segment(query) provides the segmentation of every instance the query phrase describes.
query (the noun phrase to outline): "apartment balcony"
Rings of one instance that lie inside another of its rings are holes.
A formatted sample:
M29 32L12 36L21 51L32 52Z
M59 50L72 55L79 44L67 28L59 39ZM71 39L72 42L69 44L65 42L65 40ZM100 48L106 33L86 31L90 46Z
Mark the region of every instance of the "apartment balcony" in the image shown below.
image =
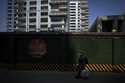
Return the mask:
M48 16L41 16L41 18L48 18Z
M65 6L59 6L59 9L67 9L68 7L64 5Z
M20 28L25 28L26 27L26 23L18 23L17 27L18 26Z
M81 24L82 27L87 27L89 25L87 24Z
M41 16L41 18L48 18L48 15L44 16Z
M43 9L45 10L41 10L41 12L48 12L48 9Z
M63 21L59 21L61 22L51 22L52 25L64 25L66 23Z
M82 5L80 6L83 10L84 9L88 8L88 5Z
M41 25L48 25L48 22L41 22Z
M50 2L48 3L53 4L61 4L59 3L63 4L61 3L67 3L69 1L65 0L50 0Z
M67 16L67 12L57 11L51 11L50 14L50 16Z
M29 25L36 25L36 22L30 22Z
M88 16L84 15L83 16L82 14L81 19L88 18Z
M44 4L42 4L41 7L48 6L48 3Z
M89 12L83 12L80 14L85 15L89 14L87 13Z
M89 12L88 8L84 8L80 11L85 12Z
M40 28L40 31L48 31L48 30L47 26L46 28Z
M81 12L89 12L88 8L81 10Z
M88 12L87 14L83 15L82 18L88 18L89 16Z
M17 28L9 27L8 28L9 30L13 30Z
M81 18L82 21L84 21L88 20L88 18Z
M36 31L36 28L29 28L29 32L32 31Z
M86 17L83 18L80 18L81 21L85 21L89 19Z
M35 19L37 17L35 16L30 16L29 19Z
M36 10L30 10L29 13L36 13L38 11ZM28 12L27 10L26 12Z
M19 17L18 20L22 20L26 19L26 16L22 17Z
M80 5L82 6L83 5L87 5L88 3L86 0L85 2L81 2Z
M36 7L36 5L31 5L28 7Z
M26 23L19 22L18 25L22 26L26 26Z
M60 32L65 31L65 29L61 27L54 27L50 28L50 30L55 31L62 31Z
M22 32L26 31L26 30L25 26L24 28L20 27L17 29L14 30L17 31L24 31Z
M26 13L26 10L22 10L24 11L20 10L16 13L20 14L21 13Z

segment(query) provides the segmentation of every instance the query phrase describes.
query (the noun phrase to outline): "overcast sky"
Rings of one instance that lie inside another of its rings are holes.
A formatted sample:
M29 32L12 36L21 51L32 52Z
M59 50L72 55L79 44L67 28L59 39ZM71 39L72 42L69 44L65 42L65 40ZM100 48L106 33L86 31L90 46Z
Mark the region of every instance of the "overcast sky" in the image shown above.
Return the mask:
M91 25L97 16L110 15L117 15L118 14L119 15L125 13L125 0L88 0L89 4L88 3L89 7L89 27ZM0 31L6 31L7 28L6 27L7 19L6 21L7 17L7 0L0 0Z

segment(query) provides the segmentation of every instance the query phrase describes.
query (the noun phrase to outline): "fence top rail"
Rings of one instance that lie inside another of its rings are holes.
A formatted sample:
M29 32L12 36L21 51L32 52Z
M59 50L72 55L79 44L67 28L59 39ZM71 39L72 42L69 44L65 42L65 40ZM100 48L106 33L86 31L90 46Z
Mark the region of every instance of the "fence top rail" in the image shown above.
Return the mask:
M125 33L123 32L114 32L116 33L110 32L99 32L101 33L95 32L86 32L76 33L64 32L66 33L60 32L0 32L0 37L3 36L45 36L43 35L48 36L64 36L79 37L100 37L104 38L102 37L107 38L115 38L113 37L117 38L117 37L121 38L125 38Z

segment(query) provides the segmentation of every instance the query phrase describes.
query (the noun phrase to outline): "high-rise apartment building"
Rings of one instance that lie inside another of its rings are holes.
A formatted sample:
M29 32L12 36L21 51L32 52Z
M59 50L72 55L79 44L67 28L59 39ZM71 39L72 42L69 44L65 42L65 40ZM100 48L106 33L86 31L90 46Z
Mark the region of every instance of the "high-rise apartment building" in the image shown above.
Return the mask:
M88 29L88 8L87 1L85 0L8 0L8 31L12 32L15 31L31 32L32 31L38 32L43 31L53 31L70 32L76 32L87 31Z
M69 17L70 21L69 19L69 31L71 32L75 32L88 31L88 5L86 4L88 4L86 0L70 0L69 5L69 15L70 13Z

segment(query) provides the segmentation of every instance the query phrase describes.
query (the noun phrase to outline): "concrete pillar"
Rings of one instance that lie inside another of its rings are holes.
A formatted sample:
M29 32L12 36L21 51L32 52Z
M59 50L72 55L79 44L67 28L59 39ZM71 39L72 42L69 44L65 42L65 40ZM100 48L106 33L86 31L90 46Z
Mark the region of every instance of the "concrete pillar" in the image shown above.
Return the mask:
M118 21L119 20L115 19L113 25L112 32L117 32L118 28Z
M97 32L102 32L102 23L100 17L97 17Z

